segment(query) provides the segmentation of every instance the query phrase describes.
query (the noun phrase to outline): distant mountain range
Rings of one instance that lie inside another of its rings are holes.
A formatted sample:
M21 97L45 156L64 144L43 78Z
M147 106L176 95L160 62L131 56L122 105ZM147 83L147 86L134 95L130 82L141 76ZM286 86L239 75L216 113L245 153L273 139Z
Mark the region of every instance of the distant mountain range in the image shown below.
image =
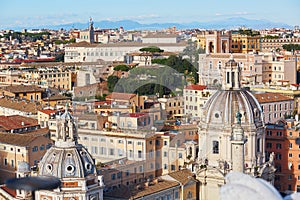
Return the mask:
M132 20L110 21L106 20L94 22L94 27L102 29L109 28L111 29L118 28L121 26L126 30L157 30L171 27L176 26L177 29L190 29L194 28L203 29L233 29L241 27L245 27L255 29L280 28L293 28L293 26L283 23L279 23L273 22L266 20L258 20L248 19L240 17L236 17L230 18L220 20L205 22L178 23L157 23L145 24L137 22ZM20 30L25 28L30 29L35 28L64 29L70 29L75 28L80 29L84 29L88 28L88 23L71 23L67 24L30 27L11 27L15 30Z

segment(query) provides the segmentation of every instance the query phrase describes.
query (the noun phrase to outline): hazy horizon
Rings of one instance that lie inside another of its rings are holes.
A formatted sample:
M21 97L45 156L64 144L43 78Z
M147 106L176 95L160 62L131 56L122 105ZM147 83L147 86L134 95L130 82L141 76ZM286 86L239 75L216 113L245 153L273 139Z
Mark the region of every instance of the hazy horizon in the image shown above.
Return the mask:
M0 10L0 29L23 26L30 27L48 25L56 25L72 23L86 23L91 16L94 21L111 20L109 21L130 20L145 24L154 23L179 23L204 22L234 17L242 17L253 20L266 20L277 23L284 23L293 26L300 25L300 1L294 0L288 0L284 2L277 0L269 2L253 0L248 3L244 1L238 2L230 0L224 2L215 0L204 2L193 0L185 2L177 0L172 1L168 0L161 1L155 0L146 3L136 0L116 0L112 2L92 0L85 1L67 0L61 1L57 0L47 1L29 0L27 1L16 0L12 1L3 1Z

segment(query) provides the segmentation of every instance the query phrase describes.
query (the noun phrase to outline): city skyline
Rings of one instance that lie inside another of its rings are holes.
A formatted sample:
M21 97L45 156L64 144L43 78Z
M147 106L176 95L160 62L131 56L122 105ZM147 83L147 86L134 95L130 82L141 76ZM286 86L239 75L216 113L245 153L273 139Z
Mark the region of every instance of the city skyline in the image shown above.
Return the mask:
M194 1L194 0L184 3L177 0L172 2L168 0L161 2L157 0L151 1L146 5L136 0L121 1L117 0L113 2L102 2L94 0L87 1L79 1L75 2L70 0L61 1L55 0L50 2L43 2L35 0L28 1L25 3L19 0L2 2L0 10L0 19L1 17L0 29L22 26L25 27L30 27L48 25L56 25L81 22L79 23L87 22L91 16L95 21L108 20L112 21L125 20L133 20L142 23L162 23L169 22L174 23L203 22L218 20L234 17L243 17L248 19L267 20L280 23L285 23L292 26L300 24L300 13L296 11L300 8L300 2L295 0L291 0L284 2L284 7L279 0L268 2L254 0L248 5L243 2L237 2L231 1L222 2L215 0L207 2Z

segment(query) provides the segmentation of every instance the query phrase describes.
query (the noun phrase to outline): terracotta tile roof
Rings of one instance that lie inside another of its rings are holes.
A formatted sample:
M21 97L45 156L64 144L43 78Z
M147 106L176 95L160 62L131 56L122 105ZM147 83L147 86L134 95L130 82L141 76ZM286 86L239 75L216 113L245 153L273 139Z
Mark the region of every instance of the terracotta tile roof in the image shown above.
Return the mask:
M0 133L0 143L5 144L9 144L18 146L22 146L26 147L27 146L33 141L39 137L45 137L38 134L24 134L6 133Z
M71 98L72 97L68 97L60 94L56 94L54 95L49 97L49 100L70 100ZM43 97L43 101L48 101L48 97L44 98Z
M299 84L290 84L295 87L299 87Z
M136 96L136 94L126 93L122 93L114 92L106 96L106 100L120 99L121 100L129 100L135 96Z
M190 85L186 87L185 88L185 89L194 90L203 90L207 88L207 86L203 85Z
M13 197L16 197L16 190L11 189L5 186L1 186L2 191L3 190Z
M157 183L153 185L148 186L141 190L136 190L132 191L133 196L134 198L138 198L162 191L176 186L180 186L178 185L180 184L174 181L170 181L164 180L162 181Z
M125 116L128 116L134 118L138 118L144 116L146 116L146 113L130 113Z
M179 171L173 172L169 174L168 175L175 179L184 185L184 184L188 183L189 180L194 179L193 177L193 173L188 169L184 169Z
M14 85L10 86L7 86L2 88L3 90L8 91L12 93L16 93L31 92L41 92L45 91L45 89L37 87L37 86L32 85L26 86L28 85Z
M49 109L43 109L45 110L40 110L38 111L48 115L54 114L58 111L50 109Z
M4 131L8 131L13 129L17 129L27 127L37 126L38 125L38 121L35 119L18 115L14 115L12 116L0 116L0 130ZM21 124L23 123L24 125Z
M261 103L265 103L276 102L289 101L293 101L293 99L289 97L285 96L281 94L275 93L263 93L259 94L254 94L254 95L260 104Z
M30 135L41 136L46 136L50 132L48 127L44 128L42 128L28 132L22 134Z
M3 97L5 98L0 98L0 107L4 107L29 113L36 114L39 109L42 109L42 106L40 105L38 105L34 102L30 102L15 100L8 98L7 98Z
M123 185L120 186L122 187L113 190L113 191L105 193L104 196L115 198L128 199L136 199L162 191L176 186L179 186L179 183L175 181L174 181L163 180L155 184L145 187L144 186L140 189L136 189L136 188L131 190L127 187Z

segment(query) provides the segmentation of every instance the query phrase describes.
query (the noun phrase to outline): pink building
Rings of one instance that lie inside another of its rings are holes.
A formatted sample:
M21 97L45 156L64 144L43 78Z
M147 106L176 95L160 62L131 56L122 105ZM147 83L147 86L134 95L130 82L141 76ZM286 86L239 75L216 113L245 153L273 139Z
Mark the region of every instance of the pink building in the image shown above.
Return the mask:
M254 95L258 101L262 108L264 115L264 119L265 123L274 123L278 121L279 119L283 119L287 116L289 116L293 114L294 108L294 101L292 98L276 93L263 93L261 94L256 94Z

